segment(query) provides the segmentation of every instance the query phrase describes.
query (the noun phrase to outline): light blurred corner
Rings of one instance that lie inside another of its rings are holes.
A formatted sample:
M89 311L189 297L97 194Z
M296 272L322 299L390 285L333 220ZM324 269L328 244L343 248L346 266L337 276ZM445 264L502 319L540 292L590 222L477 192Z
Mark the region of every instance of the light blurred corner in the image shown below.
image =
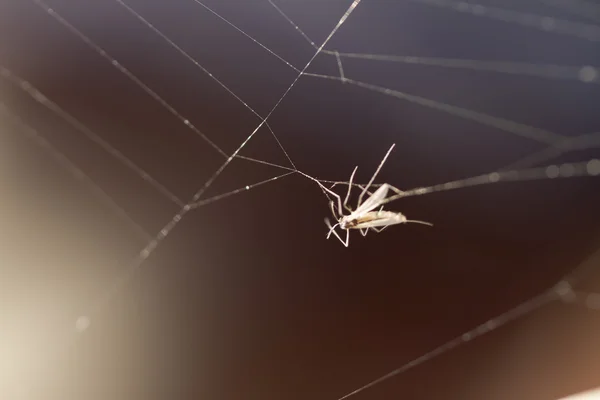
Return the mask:
M588 391L582 392L566 397L559 399L560 400L600 400L600 388L596 388L598 389L593 389Z

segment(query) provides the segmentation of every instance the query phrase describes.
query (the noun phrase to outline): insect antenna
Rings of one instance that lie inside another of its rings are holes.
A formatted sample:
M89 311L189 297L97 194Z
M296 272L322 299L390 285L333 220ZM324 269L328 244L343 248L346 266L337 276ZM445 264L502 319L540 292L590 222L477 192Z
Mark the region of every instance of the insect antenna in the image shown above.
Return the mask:
M433 224L428 222L416 220L406 220L405 223L416 223L431 226L433 226Z

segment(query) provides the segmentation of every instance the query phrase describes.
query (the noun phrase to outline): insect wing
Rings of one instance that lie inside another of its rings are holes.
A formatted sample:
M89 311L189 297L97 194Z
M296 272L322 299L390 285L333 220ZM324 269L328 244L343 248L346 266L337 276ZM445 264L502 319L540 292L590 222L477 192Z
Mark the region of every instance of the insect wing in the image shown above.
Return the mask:
M357 219L357 223L352 229L363 229L367 228L380 227L392 225L403 223L404 221L401 214L392 213L383 211L384 212L371 212L365 213L362 217Z
M388 192L389 188L388 184L384 184L380 187L366 200L354 211L354 214L358 214L358 215L366 213L378 207L385 198Z

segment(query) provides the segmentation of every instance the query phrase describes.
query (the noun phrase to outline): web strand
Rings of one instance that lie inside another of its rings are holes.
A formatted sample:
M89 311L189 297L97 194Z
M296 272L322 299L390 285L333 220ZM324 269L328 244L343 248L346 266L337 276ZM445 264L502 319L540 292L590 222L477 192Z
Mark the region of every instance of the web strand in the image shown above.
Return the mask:
M249 39L262 48L281 61L286 65L298 73L300 73L300 70L294 66L289 62L264 45L256 39L249 35L243 30L228 20L206 5L198 0L193 0L193 1L207 10L213 14Z
M165 197L180 207L183 206L183 202L176 196L144 170L86 126L47 97L32 85L14 74L4 66L0 65L0 75L23 90L27 94L36 101L49 109L70 125L83 134L128 168L138 175L152 186Z
M144 179L148 181L167 197L177 204L183 206L182 202L121 153L94 133L88 128L46 97L28 82L21 79L5 68L0 66L1 75L16 84L34 99L50 109L69 123L87 135L94 141L137 173ZM559 155L566 151L596 147L600 147L600 134L594 133L571 139L564 139L559 148L548 148L541 151L503 168L504 170L517 168L526 165L542 162ZM493 181L485 182L485 176L470 178L469 184L461 180L438 185L438 189L450 187L458 189L463 182L469 186L487 183L496 183ZM298 171L291 168L244 156L236 155L238 158L291 171ZM310 179L323 183L342 184L348 184L344 181L323 180L310 177ZM420 189L415 189L406 192L405 196L420 194ZM510 176L515 180L516 172L512 171ZM354 184L354 186L364 188L364 184ZM541 176L536 179L548 178ZM372 186L379 187L379 183ZM524 176L531 174L526 172ZM305 173L301 175L308 177Z
M261 120L260 128L266 122L266 118L264 118L249 105L213 74L200 64L200 62L193 57L140 14L128 5L122 0L113 0L115 1L146 26L160 37L173 48L208 76L252 113ZM278 144L280 148L292 166L295 168L294 164L277 137L268 124L266 126L269 130ZM231 23L229 25L234 26L238 31L243 32L245 36L250 37L248 35ZM224 18L214 12L212 13L216 15L221 19L224 20ZM274 52L269 51L274 55L283 60L281 57L277 56ZM201 2L196 1L197 4L203 5ZM260 44L257 40L254 40L255 43ZM294 67L291 67L295 70L298 70ZM262 47L266 49L266 47L261 45ZM237 150L235 154L237 156Z
M31 0L38 6L48 13L48 14L81 40L88 46L108 61L118 70L150 96L207 143L220 154L224 157L228 157L226 153L197 128L186 118L182 115L160 96L140 80L131 72L115 59L111 57L108 53L66 20L42 0Z
M335 57L338 65L339 77L320 74L308 73L304 75L325 79L330 79L352 84L419 104L447 112L458 117L468 119L512 133L516 135L536 140L550 146L540 151L525 157L506 166L500 170L511 170L529 167L548 161L568 151L579 150L595 147L600 147L600 137L595 134L588 134L573 138L569 138L544 130L447 104L362 82L349 80L344 73L342 58L357 58L375 61L396 62L437 67L462 69L521 75L527 75L545 78L576 80L587 83L600 83L600 74L597 67L589 66L582 66L578 67L557 65L473 60L430 57L423 57L384 55L360 53L345 53L334 50L323 50L323 54L327 54ZM269 2L310 44L315 45L312 41L292 19L271 0ZM322 183L331 183L338 184L344 182L318 180Z
M268 0L268 1L280 15L284 17L295 29L310 45L316 49L318 48L318 47L314 41L307 36L299 26L295 24L291 18L280 8L271 0Z
M563 136L543 129L537 128L522 124L502 118L492 116L460 107L395 90L351 79L346 77L343 82L350 84L366 89L377 92L403 100L450 114L464 119L473 121L511 133L518 136L539 142L547 145L556 146L560 146L567 138ZM309 73L304 75L318 78L341 81L341 78L333 76Z
M394 200L405 197L409 197L465 187L474 186L485 184L494 184L502 182L512 182L555 179L557 169L563 168L563 171L570 171L577 170L578 173L572 173L572 175L565 175L561 178L590 177L595 176L599 174L598 169L600 166L598 158L578 163L567 163L558 165L554 164L543 167L516 169L511 169L505 168L489 173L467 178L452 181L427 187L420 187L403 191L403 194L398 196ZM306 178L316 183L331 185L329 189L339 185L344 186L350 185L363 190L369 183L351 183L346 180L332 180L317 178L298 170L297 173ZM379 183L372 183L370 187L378 188L384 184ZM373 194L368 191L366 193L370 195ZM547 175L550 170L551 176ZM546 174L541 172L546 170Z
M474 60L465 60L413 57L386 56L367 54L330 52L324 49L323 53L335 55L337 59L340 72L340 80L344 83L349 82L344 75L340 55L347 57L377 59L377 60L403 62L459 68L489 70L496 72L515 73L522 75L530 75L576 79L592 82L598 82L598 74L595 68L590 66L577 67L550 65L540 65L521 63L497 62L486 62ZM424 105L437 108L461 117L475 120L481 123L487 123L492 126L523 136L532 135L536 136L538 141L546 141L546 145L551 141L561 141L562 137L553 133L521 124L512 121L489 116L484 114L419 97L404 94L405 99ZM121 0L115 0L178 51L187 58L224 88L256 116L262 119L260 115L192 57L142 16ZM280 56L249 35L241 29L199 1L193 0L260 46L278 59L283 60ZM296 168L288 154L271 128L267 126L291 165ZM306 36L288 16L271 1L271 5L282 15L302 34ZM374 90L375 86L363 82L351 81L350 82L369 89ZM395 91L390 91L398 97L404 93ZM317 74L304 74L308 76L327 77ZM377 87L380 91L386 88Z
M600 75L596 67L584 65L585 66L572 66L549 64L539 64L518 62L502 61L485 61L469 59L459 59L435 57L426 57L391 55L360 53L346 53L335 51L325 51L337 58L347 58L400 63L404 64L467 70L479 71L524 76L530 76L542 78L571 80L589 83L600 84Z
M570 151L584 150L594 148L600 148L600 132L591 133L580 135L567 140L561 144L559 148L553 147L549 147L536 152L522 158L500 169L502 171L519 169L541 164L546 162L563 154Z
M0 66L0 75L12 83L16 85L28 95L84 134L110 154L136 173L143 179L148 182L167 198L184 209L184 203L166 188L128 158L82 123L64 110L28 82L17 76L5 67ZM167 109L182 119L181 115L122 66L86 36L71 25L52 9L46 7L43 2L34 0L37 5L41 7L70 31L108 60L122 72L131 79ZM88 179L88 187L100 198L111 207L118 216L132 226L141 237L153 243L154 238L140 227L100 188ZM238 158L253 162L271 166L290 171L295 171L295 167L291 168L248 157L237 155ZM293 163L285 151L269 125L264 121L270 131L292 165ZM280 175L259 184L248 186L253 188L268 182L272 182L283 176ZM228 197L234 194L241 194L244 190L236 190L235 193L227 193L217 197L221 198ZM71 171L79 177L79 170L75 165L71 165ZM195 127L187 120L182 121L194 131ZM50 144L38 135L41 141L47 143L46 148ZM55 149L54 155L58 158L60 153ZM65 157L62 161L64 166L67 161ZM213 199L209 202L217 201ZM200 207L196 204L195 208Z
M342 400L346 399L387 380L393 377L401 374L452 350L463 344L486 334L512 321L524 316L528 315L532 312L546 305L557 298L556 292L545 292L522 304L489 320L434 349L390 372L337 399Z
M472 329L465 332L417 358L339 398L336 400L344 400L387 380L425 363L477 338L489 333L513 321L528 315L537 310L557 300L569 303L576 303L577 298L584 297L587 301L578 303L590 309L597 309L599 297L597 293L587 293L573 290L573 285L582 272L589 269L589 264L597 265L600 260L600 249L575 268L566 276L556 284L542 293L497 316L492 318Z
M600 6L591 2L582 0L537 0L541 3L565 10L575 15L589 19L594 21L600 24Z
M109 208L123 221L131 227L138 237L144 240L149 240L153 237L138 224L130 218L128 214L99 186L75 164L35 130L15 114L8 109L4 103L0 102L0 112L10 121L17 126L20 132L39 147L47 151L56 162L76 180L86 187L87 190Z
M180 113L169 103L138 78L117 60L109 55L103 48L98 45L82 32L65 19L55 10L50 7L42 0L32 0L34 4L40 7L65 28L81 40L89 47L109 62L119 71L135 84L181 122L195 134L199 136L214 149L226 159L229 155L218 146L194 125L190 120L186 118ZM262 120L261 116L223 83L207 70L196 60L178 46L170 39L146 20L138 13L122 1L114 0L162 38L172 47L178 51L229 93L257 117ZM269 130L293 168L295 168L294 164L272 129L269 124L266 124L267 129Z
M223 199L249 190L257 187L277 180L295 173L295 170L287 173L276 176L269 179L264 180L254 184L244 186L244 187L225 193L209 198L202 200L192 204L192 208L196 209L197 208L219 201Z
M466 109L377 86L362 82L348 80L344 72L341 58L358 58L376 61L399 62L404 63L439 67L533 76L547 78L577 80L588 83L600 83L600 74L597 68L592 66L583 66L579 67L543 64L489 61L441 58L368 54L364 53L342 53L336 50L323 50L323 54L335 56L338 66L340 77L309 73L304 75L320 78L338 80L344 83L353 83L364 88L377 91L384 94L390 95L450 113L461 118L469 119L521 136L536 140L551 146L547 148L516 161L501 169L506 170L524 168L548 161L568 151L596 147L600 147L599 137L594 134L582 135L575 138L567 138L557 134L504 119L494 117ZM301 35L314 47L313 42L292 19L271 0L269 2L294 28ZM339 183L341 182L319 180L320 182ZM462 8L465 3L460 3Z
M333 36L360 2L360 0L354 0L353 2L321 45L302 70L275 104L267 115L226 161L205 183L194 195L190 201L176 213L173 217L161 230L154 239L149 242L134 259L126 270L116 279L114 283L94 305L93 311L97 311L107 304L118 289L129 281L134 273L191 209L193 204L198 202L200 198L229 164L237 155L242 148L247 144L259 129L266 123L268 119L291 90L325 45Z
M87 136L93 141L153 186L166 198L182 208L184 206L182 201L132 161L107 142L102 139L89 128L64 110L28 82L19 77L6 68L0 65L0 75L17 85L24 92L81 132ZM282 169L292 172L296 172L296 169L283 166L265 161L238 155L236 158ZM113 207L116 213L122 218L124 218L124 212L116 203ZM104 197L109 196L93 183L90 180L90 184L96 188L94 192L102 192ZM53 151L57 157L66 158L52 146ZM33 128L27 126L23 121L19 120L24 129L32 130ZM143 236L147 241L153 237L145 231ZM136 230L139 232L141 228L128 217L126 219L137 226ZM36 132L40 140L47 143L46 147L51 145ZM281 175L262 183L275 181ZM73 168L82 171L73 164L72 164ZM4 113L9 113L5 106ZM17 119L16 115L12 114L14 119ZM75 174L80 176L80 171ZM252 184L250 188L257 186ZM241 190L235 193L241 193Z
M542 162L550 158L556 157L571 148L588 148L596 145L597 138L590 135L590 137L580 139L590 139L585 141L582 140L577 147L571 144L576 142L571 139L563 139L559 144L560 148L556 149L550 148L537 153L511 165L505 168L513 167L514 168L525 166L536 162ZM382 92L388 92L385 94L398 95L399 92L369 84L350 80L349 83L358 84L364 87ZM286 167L240 155L236 155L236 157L250 161L273 166L284 169L289 169ZM329 76L323 76L315 74L305 74L303 75L340 80L348 82L347 78L340 78ZM289 156L270 127L269 129L291 164L294 165ZM516 124L511 121L504 120L495 121L495 126L499 127L506 126L501 123L505 122L510 126ZM461 109L457 109L471 115L475 114L475 116L485 120L487 116L478 114L469 110ZM244 102L239 100L256 115L260 118L260 116ZM524 126L525 132L535 130L535 128ZM61 21L67 22L54 11L51 14L57 16ZM37 99L45 99L45 96L32 96ZM340 183L344 183L337 181L323 181L321 182ZM354 56L356 54L349 53L341 53L345 55ZM119 153L113 148L110 153L117 154ZM24 87L31 88L31 85L27 83ZM382 59L388 59L391 57L382 56ZM83 127L84 130L90 132L89 128ZM78 36L82 37L81 32L77 31ZM182 205L181 200L177 199L178 204ZM92 43L91 45L98 49L99 47ZM442 103L441 106L445 106L454 107ZM555 138L557 141L560 140L560 136ZM10 73L8 70L4 69L4 72ZM166 194L172 199L172 195ZM427 101L428 99L417 98ZM139 175L144 177L143 172ZM50 104L44 103L47 107ZM60 110L57 114L61 115ZM79 123L80 128L83 125ZM106 55L105 51L101 50ZM542 131L542 134L547 132ZM128 162L131 163L130 159Z
M542 162L568 151L600 145L598 134L585 135L572 139L547 131L446 104L346 78L342 63L343 57L410 63L443 67L479 70L562 79L576 79L598 83L596 69L516 63L486 62L471 60L462 60L342 53L328 51L323 48L361 0L354 1L321 46L317 47L272 1L268 0L317 51L301 71L200 2L193 0L210 11L296 71L298 75L264 119L222 83L224 88L262 121L230 156L225 153L167 103L103 50L69 24L40 0L33 0L52 16L81 38L201 137L227 159L186 205L177 199L181 208L156 236L152 238L124 272L96 303L94 311L108 302L116 289L127 282L141 265L189 211L282 178L296 172L318 183L349 184L345 182L320 180L298 171L285 150L268 124L267 120L303 75L336 80L406 100L463 118L476 121L551 146L515 164L528 164ZM393 371L344 396L340 400L350 397L456 348L461 345L526 315L556 300L561 300L593 309L600 309L600 294L582 291L572 291L573 279L567 277L554 287L506 312L487 321ZM600 175L600 159L586 162L527 169L501 171L431 186L412 189L386 199L386 203L402 198L492 183ZM461 11L505 21L585 38L594 41L600 40L594 27L551 18L446 0L417 0L423 3L455 8ZM235 157L280 168L290 172L203 200L199 199ZM293 168L283 166L238 155L263 125L267 127L288 159ZM305 72L319 53L334 55L338 64L339 78ZM114 0L128 9L178 50L179 47L128 6L120 0ZM38 92L29 93L30 86L25 85L24 89L38 101L47 106L47 99ZM41 140L39 145L52 150L47 141L31 130L28 134ZM182 50L187 57L212 78L219 82L216 78ZM77 175L79 170L71 165L70 171ZM359 187L367 189L365 185L353 184ZM327 192L321 187L322 192L329 198ZM580 266L570 276L581 270Z
M296 172L297 170L298 169L286 167L278 164L276 164L262 160L256 159L250 157L238 155L235 157L237 158L257 163L261 164L275 167L280 169Z
M485 5L453 0L411 0L426 5L436 6L478 17L483 17L549 32L565 35L596 42L600 41L600 27L593 25L570 21L551 17L488 6Z
M582 177L595 177L600 175L600 160L596 159L592 159L586 162L568 163L517 170L497 171L468 178L450 181L443 183L430 186L414 188L404 191L400 194L390 196L380 203L382 205L404 198L409 197L418 196L471 187L504 182L512 182ZM349 185L349 181L335 181L318 179L299 171L298 172L303 176L316 182L337 185ZM356 183L351 185L363 189L368 185ZM372 184L371 187L378 187L382 184Z
M321 53L336 57L338 68L343 83L345 80L341 58L350 58L418 65L447 68L481 71L554 79L577 80L588 83L600 83L600 73L597 67L587 65L579 66L572 66L548 64L540 64L506 61L486 61L467 59L460 59L436 57L427 57L411 56L344 52L324 49ZM316 49L315 44L289 16L271 0L268 1L284 19L289 22L296 31Z
M401 198L409 197L463 188L503 182L511 182L561 178L585 177L588 176L592 177L600 175L600 160L595 159L586 162L570 163L512 171L505 171L495 172L465 179L457 180L431 186L418 188L409 190L397 195L391 196L381 203L382 205Z

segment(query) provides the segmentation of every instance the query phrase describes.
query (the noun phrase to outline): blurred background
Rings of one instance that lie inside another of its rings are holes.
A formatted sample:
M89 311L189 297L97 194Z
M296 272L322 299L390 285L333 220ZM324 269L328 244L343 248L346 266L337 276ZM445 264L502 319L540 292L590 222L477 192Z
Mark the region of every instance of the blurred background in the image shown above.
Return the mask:
M353 231L349 249L327 238L328 202L316 183L295 174L242 190L289 171L275 166L236 158L227 166L201 198L241 191L190 211L146 258L138 254L226 161L222 153L231 155L272 109L317 50L340 19L352 1L87 0L5 0L0 3L0 398L5 399L261 399L270 398L335 400L540 294L577 269L576 290L582 293L600 291L600 185L595 177L501 183L406 198L385 207L435 226L401 225L363 238ZM377 180L403 189L431 185L499 170L520 160L523 167L589 160L600 155L593 146L543 159L527 159L563 139L600 131L599 41L600 3L538 0L464 2L362 0L300 78L239 155L290 168L290 159L298 169L319 179L346 180L358 164L357 180L366 183L392 143L395 147ZM480 336L356 395L354 399L555 399L600 385L600 305L593 301L551 302L505 325L498 319ZM114 291L113 284L133 265L133 273ZM401 57L380 60L366 54Z

